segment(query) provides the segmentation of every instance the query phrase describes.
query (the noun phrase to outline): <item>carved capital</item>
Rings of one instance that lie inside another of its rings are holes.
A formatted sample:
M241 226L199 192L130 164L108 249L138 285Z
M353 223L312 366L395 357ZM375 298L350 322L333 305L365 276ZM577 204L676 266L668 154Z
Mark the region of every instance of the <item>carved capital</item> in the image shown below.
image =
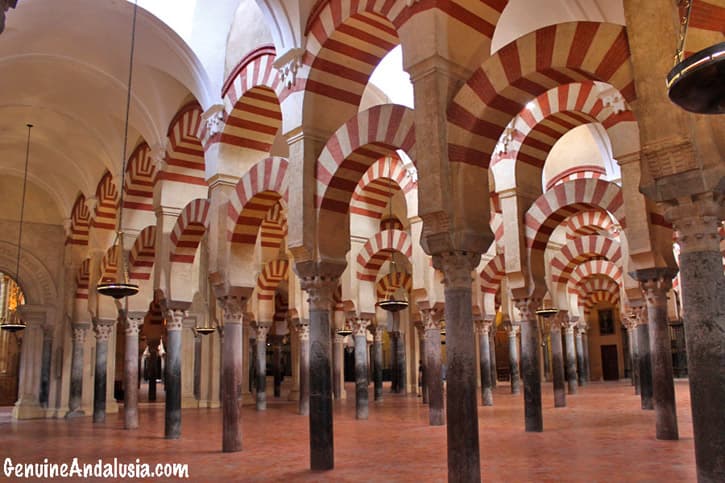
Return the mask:
M132 311L128 312L125 318L125 332L127 336L138 336L140 328L143 324L145 318L146 312L138 312Z
M187 317L188 312L184 310L174 309L168 309L166 319L166 327L167 331L181 331L183 327L183 322L185 317Z
M277 59L274 64L278 70L280 81L286 88L291 89L295 85L299 69L302 65L302 55L305 51L302 49L294 49L287 52Z
M476 334L480 336L480 335L489 336L492 325L492 321L488 320L476 320L474 324L474 329Z
M85 340L86 332L89 326L85 325L75 324L72 326L73 338L74 343L83 344Z
M301 278L301 288L307 292L308 296L308 302L311 310L329 310L333 300L333 295L339 283L339 277L318 275Z
M507 334L509 338L513 338L517 336L517 335L520 331L520 326L515 324L511 324L507 329Z
M719 251L720 236L718 230L723 214L723 201L725 197L710 192L699 196L677 200L676 204L672 205L665 210L665 218L672 223L677 233L677 239L680 246L680 253L710 251Z
M260 322L256 322L254 325L255 332L257 340L258 341L262 340L266 340L270 330L272 324Z
M443 272L444 278L443 282L447 288L471 288L472 279L471 272L476 268L482 256L478 253L458 251L444 253L433 256L433 267Z
M441 319L438 315L434 309L424 309L420 311L421 315L421 321L423 325L426 332L435 330L436 331L440 331L441 325Z
M115 326L115 321L109 320L98 319L93 322L93 328L97 342L107 342L111 335Z
M231 295L226 295L218 298L217 300L223 311L224 324L241 324L246 305L247 300L243 297Z
M371 331L373 334L373 338L375 343L382 343L383 339L384 327L377 325L372 327Z
M309 340L309 323L299 318L294 327L300 341L304 341Z
M641 150L641 160L648 168L650 173L654 179L657 179L691 170L697 168L697 161L693 145L689 140L683 137L672 137L645 145Z
M537 319L536 311L541 305L542 299L534 297L529 298L515 299L514 304L516 308L519 312L521 316L522 321L536 321Z
M632 306L632 314L633 318L636 322L636 325L642 325L648 323L648 313L646 305L641 305L637 306Z
M352 324L353 334L355 337L360 336L366 336L367 332L367 328L371 322L369 319L361 318L356 318L352 320Z

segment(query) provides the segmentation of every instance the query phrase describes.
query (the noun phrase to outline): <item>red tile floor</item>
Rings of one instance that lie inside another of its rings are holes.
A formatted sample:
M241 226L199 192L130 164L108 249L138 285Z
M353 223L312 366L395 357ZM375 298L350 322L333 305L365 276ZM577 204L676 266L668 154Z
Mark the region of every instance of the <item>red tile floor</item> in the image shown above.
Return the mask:
M7 422L7 418L0 418L0 444L2 459L9 456L16 462L68 462L75 456L82 462L95 463L100 458L131 462L139 458L145 463L188 462L191 481L322 481L351 482L446 481L446 427L428 427L426 408L416 396L391 395L386 386L385 401L371 404L369 421L354 420L354 398L335 402L335 469L327 472L311 472L308 468L308 418L297 415L295 403L270 398L266 412L258 412L249 404L243 408L243 452L221 454L221 410L183 410L181 440L163 440L164 404L142 404L140 411L141 427L135 431L122 430L122 416L113 414L104 425L93 425L89 417L71 421L57 420ZM483 478L488 481L515 482L567 481L648 482L695 481L694 458L688 384L679 379L676 383L677 406L680 434L680 441L657 441L654 437L654 411L641 411L639 400L627 380L614 383L591 383L574 396L568 396L568 408L554 409L550 383L544 386L544 432L537 434L523 432L523 396L512 396L505 382L495 389L495 407L479 407L479 427ZM353 384L347 384L348 395L353 395Z

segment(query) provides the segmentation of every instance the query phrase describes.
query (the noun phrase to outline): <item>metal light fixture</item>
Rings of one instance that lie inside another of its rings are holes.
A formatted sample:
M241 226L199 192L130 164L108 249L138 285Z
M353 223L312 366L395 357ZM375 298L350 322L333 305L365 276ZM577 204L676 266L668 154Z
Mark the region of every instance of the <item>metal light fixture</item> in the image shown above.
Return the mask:
M97 292L102 295L108 296L119 299L137 294L139 290L139 286L129 282L126 257L124 252L123 235L123 211L124 205L123 201L124 195L126 163L126 149L128 137L129 117L131 95L136 28L137 8L137 2L134 2L133 17L132 23L130 55L128 77L128 84L126 100L126 111L122 152L121 167L121 185L119 201L119 211L116 236L113 245L117 245L116 256L120 257L118 271L118 280L114 282L100 282L97 286Z
M398 312L407 308L409 304L404 295L400 297L397 297L397 289L393 288L390 292L388 296L378 303L378 306L382 309L393 313ZM395 252L393 252L391 256L391 263L389 275L388 275L391 281L395 279L395 275L397 272L397 267L395 259ZM392 210L393 192L391 187L389 192L390 196L389 203L389 219L393 218Z
M16 282L19 286L20 281L19 274L21 251L22 234L24 217L24 210L26 198L26 191L28 171L29 153L31 131L33 124L27 124L28 131L26 143L26 151L21 206L18 234L18 242L15 277ZM7 318L0 323L0 328L11 333L20 331L26 328L26 323L19 317L19 306L16 306L15 310L9 314Z
M203 336L208 335L216 331L217 329L218 328L212 325L208 325L208 321L206 322L205 322L203 326L199 326L197 322L197 324L194 328L194 332Z
M349 324L346 322L343 326L343 327L337 330L336 333L341 336L345 337L351 335L353 332Z
M547 307L543 306L535 311L538 316L544 317L542 318L547 319L555 315L559 312L559 309L551 307Z
M725 42L721 42L699 51L683 60L685 43L692 9L693 0L680 0L678 6L685 9L685 13L680 22L680 33L675 58L675 65L667 76L666 83L670 100L687 111L702 114L725 114Z

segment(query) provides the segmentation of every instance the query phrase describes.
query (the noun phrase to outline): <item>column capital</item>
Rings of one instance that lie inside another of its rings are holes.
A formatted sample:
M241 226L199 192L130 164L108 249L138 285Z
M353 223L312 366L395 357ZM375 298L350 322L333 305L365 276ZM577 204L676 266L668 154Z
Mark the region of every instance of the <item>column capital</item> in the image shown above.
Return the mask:
M243 316L245 311L247 300L245 297L229 294L227 295L223 295L217 298L218 303L222 307L224 324L241 324Z
M93 328L97 342L108 341L113 330L115 326L115 320L109 319L94 319L93 324Z
M261 322L257 321L254 325L254 327L258 342L261 339L265 339L268 335L272 324L267 322Z
M519 312L523 321L536 321L537 319L536 311L541 305L542 299L535 297L526 297L528 298L514 299L514 305Z
M677 274L677 268L654 268L650 269L643 269L630 272L631 277L640 282L640 287L644 297L648 304L657 304L661 305L666 303L666 294L672 287L672 280Z
M475 320L474 323L474 329L477 335L489 335L491 329L493 324L491 320Z
M369 319L361 318L356 318L352 320L353 336L366 336L367 332L367 328L371 322Z
M511 324L507 329L507 333L509 337L510 338L515 337L520 331L520 325L515 324Z
M384 327L382 326L376 325L372 328L371 332L373 333L373 338L375 343L381 343L383 339Z
M181 331L183 327L183 321L185 317L187 317L188 313L186 310L176 309L167 309L166 324L166 331Z
M667 220L672 223L677 233L677 239L680 246L680 253L708 251L719 251L720 237L718 231L719 224L725 216L725 208L724 204L725 196L711 192L692 197L680 198L666 208L664 215Z
M147 312L135 311L130 311L126 314L125 321L125 332L127 336L138 336L140 328L144 321Z
M303 277L300 284L302 289L306 291L308 295L308 301L310 310L329 310L333 301L333 295L339 284L339 276L315 275Z
M297 319L294 325L294 328L298 336L300 341L304 341L309 340L309 323L303 319Z
M82 344L85 340L86 331L90 328L90 325L86 323L73 323L71 326L73 334L73 338L74 342Z
M481 257L480 253L460 251L454 251L433 255L433 266L442 272L444 276L443 282L446 288L471 288L472 278L471 273L480 263Z

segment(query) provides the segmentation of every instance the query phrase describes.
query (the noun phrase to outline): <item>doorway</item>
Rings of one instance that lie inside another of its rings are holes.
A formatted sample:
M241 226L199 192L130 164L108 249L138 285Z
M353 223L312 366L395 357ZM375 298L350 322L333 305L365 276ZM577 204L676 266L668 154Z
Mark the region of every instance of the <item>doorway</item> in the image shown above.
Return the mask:
M602 345L601 348L602 372L604 381L614 380L618 380L619 378L617 345Z

